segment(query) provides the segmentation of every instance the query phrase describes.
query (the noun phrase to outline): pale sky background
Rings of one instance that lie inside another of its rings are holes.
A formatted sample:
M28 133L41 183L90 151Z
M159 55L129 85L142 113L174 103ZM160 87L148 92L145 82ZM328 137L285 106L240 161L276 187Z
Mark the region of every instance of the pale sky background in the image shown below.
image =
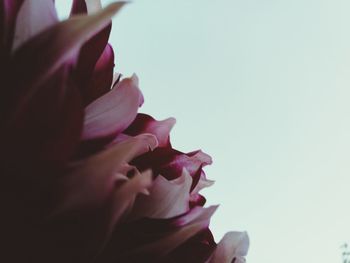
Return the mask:
M209 178L216 180L216 184L205 192L209 204L222 204L212 220L211 227L217 240L228 230L248 230L251 241L248 262L255 263L341 263L341 245L350 239L349 185L350 179L350 1L346 0L168 0L134 0L114 20L111 42L115 48L117 70L129 75L136 71L140 79L140 85L145 97L145 103L141 111L149 113L159 120L173 115L178 121L172 133L173 146L185 152L201 148L213 157L215 163L206 170ZM68 1L56 0L62 10Z

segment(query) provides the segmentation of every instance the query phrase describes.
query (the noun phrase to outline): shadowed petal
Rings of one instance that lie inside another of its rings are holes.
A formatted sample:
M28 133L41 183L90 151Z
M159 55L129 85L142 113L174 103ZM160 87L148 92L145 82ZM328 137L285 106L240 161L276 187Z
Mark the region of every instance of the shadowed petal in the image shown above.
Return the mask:
M18 169L22 167L23 170L33 168L35 166L43 168L52 164L58 165L68 160L72 155L78 143L82 128L83 120L83 110L80 95L72 79L69 65L63 67L53 74L49 80L38 87L38 91L22 108L17 110L15 118L8 122L6 127L0 130L1 154L1 158L14 168ZM20 166L16 165L20 159L22 161Z
M112 47L107 44L111 28L111 23L99 32L84 44L80 51L76 69L77 78L80 85L80 89L82 93L84 105L86 106L94 100L106 93L111 89L114 65L114 53ZM79 14L94 13L101 9L101 4L99 0L86 1L82 0L74 0L72 6L71 15Z
M211 231L207 228L192 237L178 247L172 252L168 255L165 258L162 262L167 263L176 263L180 262L197 263L202 263L206 261L210 256L215 248L216 248L216 244L212 235Z
M1 138L9 145L8 135L15 139L12 131L21 131L25 136L21 136L22 140L28 144L35 146L32 151L42 153L46 151L34 151L44 143L47 149L51 149L52 154L47 156L54 160L56 152L50 145L51 139L56 146L60 148L60 139L64 146L71 144L70 149L75 147L74 141L66 141L60 134L61 129L55 127L61 123L56 118L65 118L59 110L71 110L72 116L81 115L80 102L76 104L77 110L72 110L64 106L65 96L69 101L76 97L66 95L74 91L68 89L67 86L76 86L70 74L72 60L77 50L89 37L102 28L109 22L110 17L122 7L123 3L113 4L93 16L77 17L57 24L23 44L15 53L11 63L5 73L7 80L3 83L7 92L1 96L0 110L2 131ZM80 128L75 129L76 125L70 127L64 125L64 132L68 137L80 132ZM49 137L54 134L59 140L51 138L45 142L47 129ZM25 133L27 128L31 130L37 130L42 132ZM62 153L61 157L69 158L71 153ZM41 120L39 117L42 113L49 118ZM67 127L71 129L70 134L65 131ZM24 143L22 147L29 150ZM46 59L37 59L42 56ZM69 115L68 120L73 119ZM66 74L70 75L68 80ZM79 126L80 121L76 121ZM35 135L30 138L25 137ZM39 141L38 146L35 144ZM66 79L69 83L65 83Z
M113 200L114 200L113 213L111 217L111 225L109 229L112 230L114 225L123 217L125 217L125 212L130 210L135 200L137 194L142 193L149 193L148 189L151 185L153 180L152 177L152 171L148 170L139 175L136 175L122 185L114 195Z
M54 3L54 1L50 0L25 0L22 5L18 13L16 24L12 50L18 49L17 48L32 37L58 22L58 19Z
M84 14L88 13L90 14L98 11L102 9L101 1L99 0L73 0L71 10L71 15Z
M168 255L182 244L203 230L207 229L211 215L216 211L216 206L206 208L198 207L193 209L184 215L169 219L143 219L132 222L126 223L117 227L113 233L110 241L100 255L97 261L103 263L126 262L130 263L143 262L168 262L163 260Z
M102 202L98 206L78 207L74 210L66 211L62 213L51 215L37 231L36 236L30 239L36 243L27 244L31 249L31 257L38 260L34 262L48 262L52 263L61 262L69 263L78 262L93 262L96 257L108 240L113 227L128 211L128 209L132 204L137 194L143 192L149 187L152 182L152 176L150 171L137 175L130 179L125 180L122 185L115 184L113 191L108 192L108 197ZM26 261L17 261L20 262L28 262ZM39 246L39 249L34 246Z
M115 136L120 133L129 126L136 116L138 108L143 102L143 97L138 87L138 80L135 74L132 78L124 79L112 90L92 103L86 108L85 113L86 113L82 138L83 140L94 139L94 138Z
M72 18L56 24L48 30L46 30L28 41L17 50L14 55L13 61L17 63L11 67L14 76L21 76L20 83L25 83L30 87L35 87L49 78L62 64L76 59L77 52L82 45L93 36L107 25L114 14L119 11L125 2L119 2L110 5L104 9L97 13L89 16L76 16ZM16 81L13 85L18 86ZM46 58L38 60L39 57Z
M19 10L24 0L2 0L0 3L0 63L3 63L5 59L9 56L12 45L13 38L15 27L15 23L17 16Z
M86 14L87 12L87 7L85 1L86 0L73 0L71 9L70 16L81 14Z
M179 228L178 230L161 238L156 241L152 243L146 244L138 249L133 250L127 253L130 260L130 262L138 262L137 260L144 258L145 260L154 258L156 259L160 259L164 257L187 240L201 231L207 228L209 224L210 218L218 207L212 206L213 207L203 208L199 210L190 212L193 213L189 218L185 218L175 223L178 224Z
M93 70L90 74L91 74L91 78L87 77L89 76L85 74L82 76L85 77L85 81L81 82L87 84L81 88L84 96L84 104L87 105L96 99L100 97L110 91L112 86L114 66L114 55L113 48L108 43L101 55L97 61ZM90 80L87 83L86 80Z
M157 140L152 134L143 134L129 139L117 144L110 148L85 160L80 161L78 164L74 165L72 173L67 175L64 181L65 189L62 193L62 199L61 206L56 209L56 213L60 213L63 211L71 210L76 208L89 206L93 207L99 204L108 197L108 196L115 187L115 182L124 178L120 173L124 165L137 156L150 150L154 149L157 145Z
M238 263L242 263L246 262L244 257L247 255L249 244L249 240L248 236L246 232L227 232L224 236L218 245L216 249L208 263L232 263L230 262Z

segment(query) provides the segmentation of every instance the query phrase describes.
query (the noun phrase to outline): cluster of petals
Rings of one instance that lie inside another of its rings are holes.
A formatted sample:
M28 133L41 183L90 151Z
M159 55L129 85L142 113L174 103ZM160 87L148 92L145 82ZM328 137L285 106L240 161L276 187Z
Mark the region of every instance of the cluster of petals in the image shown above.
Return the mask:
M188 153L181 152L173 148L170 142L169 133L175 123L173 117L159 122L148 115L137 112L144 101L139 86L138 76L123 78L114 70L114 50L108 42L112 16L118 12L125 3L117 2L103 8L98 0L73 0L70 17L62 22L57 17L54 0L3 0L0 4L0 75L2 93L0 100L0 128L1 164L0 205L1 209L0 230L0 262L70 263L91 262L106 263L129 262L147 262L240 263L245 261L249 241L246 232L228 232L217 245L209 229L210 218L218 207L214 206L205 207L205 198L200 194L200 190L213 184L206 177L203 167L212 163L211 157L199 150Z

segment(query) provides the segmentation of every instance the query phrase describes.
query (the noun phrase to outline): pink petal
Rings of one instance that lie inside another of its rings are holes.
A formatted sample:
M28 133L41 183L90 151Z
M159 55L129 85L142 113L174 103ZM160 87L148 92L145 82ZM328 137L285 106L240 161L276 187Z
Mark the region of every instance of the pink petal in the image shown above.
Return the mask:
M112 16L122 8L125 2L119 2L110 5L96 14L88 16L77 16L68 20L58 23L49 29L39 34L23 45L15 52L13 60L16 64L11 67L14 76L21 76L20 80L13 84L17 84L17 82L24 83L29 87L36 86L48 79L51 75L55 71L68 61L73 62L76 58L77 53L80 47L89 39L108 25ZM46 59L37 60L42 56Z
M204 206L205 202L206 204L206 199L201 195L198 193L204 188L209 187L213 185L214 183L214 181L206 179L206 178L205 174L203 170L199 170L193 177L195 182L196 183L192 184L190 198L190 207L199 206Z
M173 126L175 125L176 121L174 118L169 118L165 120L161 121L156 120L150 116L145 114L138 114L136 118L133 123L129 126L125 132L127 134L135 136L136 135L142 133L150 133L154 134L157 138L159 143L159 147L164 147L168 145L169 143L169 134Z
M151 195L145 196L139 196L133 208L132 215L133 219L142 217L157 218L169 218L177 216L186 213L189 209L189 193L192 182L192 178L186 170L184 170L181 176L175 180L171 181L166 179L160 175L157 177L149 190Z
M247 255L249 244L249 238L246 232L230 232L226 233L218 245L210 260L207 262L212 263L229 263L233 262L238 263L244 263L245 261L244 257Z
M204 172L202 171L201 170L200 175L198 182L194 188L191 192L193 194L200 193L198 192L202 190L203 189L211 186L215 183L214 182L213 180L208 180L206 177Z
M58 22L58 19L54 3L53 1L41 0L25 0L20 9L17 16L16 25L13 44L12 49L15 50L21 45L32 37Z
M80 132L81 121L72 122L81 116L81 106L79 93L68 88L75 85L71 73L71 64L78 49L89 37L102 28L109 22L110 17L122 7L123 3L112 4L112 5L92 16L77 17L57 24L23 44L15 53L9 66L4 73L6 79L3 83L7 91L0 97L2 110L0 112L2 120L2 130L1 138L6 141L3 145L8 145L10 149L9 159L16 151L17 147L10 147L12 141L9 137L15 140L18 135L12 131L21 132L20 141L15 141L15 145L19 145L23 142L22 148L28 150L19 152L25 156L30 149L33 153L39 153L44 160L61 161L70 157L70 151L75 148L76 134ZM61 147L70 147L66 152L60 151ZM62 122L66 123L62 128L58 128ZM36 155L30 154L30 161ZM78 109L73 111L71 106ZM46 59L37 59L44 56ZM51 154L43 154L47 151ZM66 102L71 104L65 106ZM34 148L25 147L28 145ZM52 39L57 40L52 43ZM67 113L70 109L72 113Z
M151 185L153 180L152 177L152 172L149 170L139 175L136 175L127 182L123 184L113 196L114 203L113 210L113 214L111 217L111 221L110 230L112 230L115 224L119 222L123 216L125 218L125 212L131 209L137 195L137 194L146 192L148 195L148 190Z
M155 148L157 144L156 138L150 134L144 134L129 139L85 160L83 160L74 165L72 173L63 178L64 182L64 191L62 191L62 197L61 206L56 209L56 213L60 213L63 211L72 210L89 206L93 207L98 205L105 200L115 188L116 181L123 179L120 173L124 165L137 156L150 150Z
M88 140L97 138L115 136L120 133L129 126L136 116L138 108L143 103L143 98L138 86L138 80L135 74L132 78L124 79L112 90L92 103L86 108L85 113L86 113L82 138L84 140Z

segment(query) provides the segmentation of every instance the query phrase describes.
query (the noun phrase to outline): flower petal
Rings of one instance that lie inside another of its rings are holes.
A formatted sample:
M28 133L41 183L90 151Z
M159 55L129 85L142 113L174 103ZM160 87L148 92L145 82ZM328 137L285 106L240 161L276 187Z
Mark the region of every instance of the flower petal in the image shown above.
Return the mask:
M81 48L76 68L77 77L83 97L84 105L88 105L91 102L109 91L111 87L113 77L114 61L114 55L112 47L107 44L111 29L111 22L106 27L94 36ZM74 0L72 6L71 15L79 14L94 13L102 9L100 0L92 0L88 1L80 0Z
M96 99L110 91L112 86L114 66L114 53L111 45L107 44L99 59L98 59L92 72L90 73L91 77L89 81L84 88L82 86L82 92L84 96L84 101L85 105L89 104ZM85 75L85 78L89 80L88 75Z
M207 179L203 170L201 170L198 182L195 186L191 192L193 194L200 193L198 192L204 188L206 188L211 186L215 183L214 182L213 180L209 180Z
M39 33L58 22L58 19L54 3L54 1L50 0L25 0L21 7L18 13L17 17L14 37L12 50L18 49L17 48L32 37Z
M113 214L111 217L111 225L109 229L112 230L114 225L124 216L125 211L130 210L135 200L137 194L141 193L146 191L148 194L148 190L151 185L153 180L152 177L152 171L148 170L139 175L134 176L127 182L122 185L114 195L113 199L114 201Z
M88 104L110 90L113 77L114 61L114 56L112 47L107 44L111 29L111 22L106 27L90 39L81 49L76 69L77 78L81 86L81 90L83 95L84 105ZM101 4L99 0L86 1L82 0L74 0L72 6L71 15L79 14L94 13L101 9Z
M189 262L194 263L201 263L205 262L210 256L216 247L216 244L213 237L211 231L207 228L192 237L178 247L168 255L166 257L163 261L167 263Z
M24 0L2 0L0 3L0 60L3 64L5 57L9 56L12 45L13 38L15 27L15 23L17 16L19 10Z
M65 63L76 59L77 52L84 43L98 32L104 28L110 23L110 18L122 8L125 2L120 2L111 4L104 9L97 13L89 16L78 16L58 23L49 29L39 34L23 45L15 52L13 60L16 64L12 65L13 76L22 76L18 81L21 83L26 83L28 87L37 86L52 76L50 75ZM45 59L38 60L39 57L44 57Z
M35 166L40 169L50 165L59 165L68 160L72 155L78 143L82 128L83 120L83 109L79 92L73 82L70 73L69 66L64 66L55 73L48 81L41 84L33 97L18 109L16 109L16 113L12 120L2 123L5 127L0 130L1 137L1 159L7 160L7 164L16 169L34 169ZM18 166L18 160L21 160L21 166Z
M126 134L135 136L136 135L142 133L150 133L154 134L157 138L159 143L159 147L164 147L168 145L169 145L169 134L173 126L175 125L176 121L174 118L169 118L165 120L161 121L158 121L148 115L139 113L134 121L125 131Z
M152 168L156 174L161 174L165 177L170 180L174 179L180 176L184 167L190 173L192 177L199 173L202 168L203 167L211 163L211 159L209 155L206 154L201 151L196 151L186 154L176 150L170 147L163 147L157 149L153 152L149 154L140 157L133 161L133 164L141 170ZM196 184L199 181L197 180L193 182Z
M0 98L1 102L0 116L2 120L2 132L10 136L14 127L24 127L20 123L24 115L27 120L38 120L38 124L44 122L39 120L37 111L29 110L32 107L41 109L47 116L53 112L42 107L48 107L57 113L62 109L62 97L71 91L65 89L67 85L58 85L63 83L57 80L56 74L71 74L71 63L78 48L84 43L86 39L105 26L109 21L110 17L122 7L123 3L115 3L100 12L92 16L76 17L67 21L59 23L39 34L24 44L16 51L8 68L4 75L7 79L4 82L4 87L8 87ZM50 126L54 124L55 118L61 117L58 115L51 118L50 125L44 124L45 129L50 129L50 135L58 131ZM69 78L69 86L74 86L72 78ZM34 128L36 124L28 124L27 128ZM78 129L71 133L75 135L81 129ZM81 110L75 110L74 114L81 113ZM48 82L53 88L47 89ZM6 140L7 136L1 136L2 140ZM40 137L43 132L36 135L36 137ZM38 59L38 57L45 57L45 59ZM61 103L58 108L56 103ZM50 101L51 97L55 101ZM40 130L40 125L36 129ZM73 142L72 147L76 147ZM32 143L35 145L35 139Z
M84 140L88 140L97 138L115 136L120 133L129 126L136 116L138 108L143 102L143 97L138 87L138 80L135 74L132 78L124 79L113 89L108 93L98 99L87 106L85 113L86 113L82 138Z
M201 231L207 228L209 224L210 218L218 207L212 206L213 207L203 208L197 211L192 211L193 213L190 218L178 222L179 226L181 225L178 230L152 243L146 244L138 249L133 250L127 253L130 260L130 262L136 262L142 258L146 259L144 260L155 258L160 258L164 257L187 240Z
M116 227L113 233L110 241L100 255L97 261L102 263L123 262L135 263L138 262L168 262L161 259L163 259L182 244L203 230L207 229L211 215L216 211L216 206L205 208L199 207L193 209L184 215L169 219L143 219L132 222L127 222Z
M151 195L143 196L139 196L135 203L132 213L132 219L143 217L156 218L169 218L177 216L186 213L189 209L189 195L190 189L192 182L192 178L186 170L184 170L181 176L175 180L171 181L167 180L162 175L157 176L157 177L149 190Z
M64 191L61 192L62 198L60 207L56 209L56 213L60 213L63 211L72 210L89 206L96 206L106 199L110 193L114 190L116 181L122 179L119 172L125 164L135 157L150 150L155 148L157 144L156 138L150 134L143 134L127 140L95 155L74 165L72 173L63 178L64 182Z
M85 0L73 0L71 9L70 16L81 14L86 14L87 12L87 8Z
M73 0L72 6L71 9L71 15L84 14L88 13L90 14L98 11L102 9L101 1L99 0Z
M224 236L218 245L210 260L207 262L212 263L229 263L233 262L238 263L244 263L245 261L244 257L247 255L249 244L249 238L246 232L227 232Z

